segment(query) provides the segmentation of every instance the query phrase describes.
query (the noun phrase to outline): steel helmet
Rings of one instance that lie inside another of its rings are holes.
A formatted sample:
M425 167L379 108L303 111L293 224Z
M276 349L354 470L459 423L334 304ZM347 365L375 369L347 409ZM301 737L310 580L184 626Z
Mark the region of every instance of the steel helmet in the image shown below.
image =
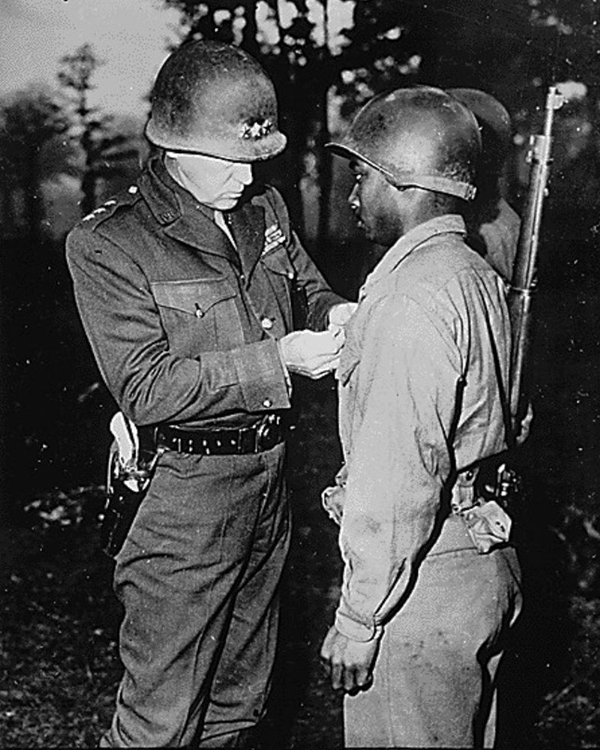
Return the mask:
M277 101L273 84L257 61L241 49L221 42L197 40L184 44L170 55L159 70L151 96L151 115L145 130L148 140L157 146L169 150L201 154L241 162L254 162L275 156L285 148L286 138L278 129Z
M471 110L475 116L480 127L482 140L483 160L490 171L499 171L508 155L510 147L512 132L511 118L506 108L495 98L484 91L468 88L450 88L448 92Z
M474 198L476 189L473 183L481 148L480 136L476 120L470 110L449 94L437 88L423 86L396 90L375 96L359 111L344 137L327 145L335 152L347 158L356 157L383 173L387 180L396 187L417 187L458 197L467 200Z

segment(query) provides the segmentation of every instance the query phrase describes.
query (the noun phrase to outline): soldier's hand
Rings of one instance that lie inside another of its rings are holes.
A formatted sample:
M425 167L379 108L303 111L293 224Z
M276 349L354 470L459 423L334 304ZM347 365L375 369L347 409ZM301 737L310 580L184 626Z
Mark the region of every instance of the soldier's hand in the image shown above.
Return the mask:
M317 332L303 330L288 334L279 341L279 346L282 359L289 371L315 379L321 378L336 369L339 362L339 355L344 342L343 330L336 332L329 331Z
M336 690L343 690L348 693L355 693L360 690L364 690L371 684L373 671L379 644L379 638L366 642L355 641L342 634L336 627L332 625L323 643L321 650L321 660L331 680L332 687Z

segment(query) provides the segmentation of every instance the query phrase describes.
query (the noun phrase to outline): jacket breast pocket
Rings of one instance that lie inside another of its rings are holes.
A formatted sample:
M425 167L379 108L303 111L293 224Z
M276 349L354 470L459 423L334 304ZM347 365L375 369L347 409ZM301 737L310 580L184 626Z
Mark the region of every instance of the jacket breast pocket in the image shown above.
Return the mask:
M152 283L152 290L169 343L169 349L180 356L195 358L204 351L228 350L244 344L244 339L241 321L236 302L237 292L227 279L218 277L180 281L158 282Z

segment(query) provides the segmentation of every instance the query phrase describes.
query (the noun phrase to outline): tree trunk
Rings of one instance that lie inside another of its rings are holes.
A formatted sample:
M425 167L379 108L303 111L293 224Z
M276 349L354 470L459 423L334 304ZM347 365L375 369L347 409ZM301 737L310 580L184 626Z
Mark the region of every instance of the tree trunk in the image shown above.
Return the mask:
M243 0L242 4L244 9L245 26L243 33L243 40L242 45L245 50L252 55L260 59L260 51L257 40L256 3L254 0Z
M94 171L93 145L91 141L91 135L87 126L86 126L81 138L81 145L86 158L84 172L81 183L81 188L83 195L81 206L82 214L85 216L91 213L96 207L96 177Z

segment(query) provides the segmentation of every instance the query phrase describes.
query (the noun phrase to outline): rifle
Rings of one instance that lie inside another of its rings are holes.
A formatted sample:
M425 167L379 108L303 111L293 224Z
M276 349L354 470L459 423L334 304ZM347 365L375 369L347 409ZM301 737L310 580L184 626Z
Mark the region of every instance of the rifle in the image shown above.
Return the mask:
M548 91L545 108L545 119L543 135L531 135L527 162L531 164L528 190L508 297L508 306L510 315L512 334L511 361L511 388L510 411L516 425L520 425L520 420L523 415L523 383L525 367L530 350L532 322L531 311L532 296L536 287L536 269L543 201L547 194L547 185L551 161L552 129L554 112L562 106L565 100L554 85Z

